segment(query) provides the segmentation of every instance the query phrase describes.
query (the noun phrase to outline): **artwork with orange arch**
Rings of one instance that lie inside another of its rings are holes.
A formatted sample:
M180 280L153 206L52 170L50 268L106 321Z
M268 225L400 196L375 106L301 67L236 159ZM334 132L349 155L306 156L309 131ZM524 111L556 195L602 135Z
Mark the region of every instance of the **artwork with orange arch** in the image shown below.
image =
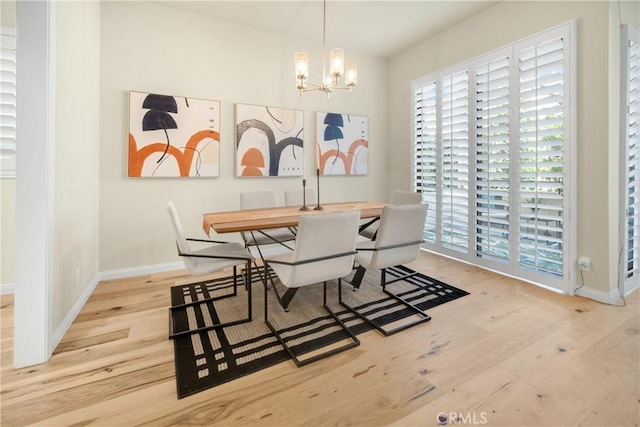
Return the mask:
M322 175L368 175L368 117L335 113L318 112L316 116L316 147L317 167Z
M218 177L220 168L220 101L130 91L129 97L128 177Z
M302 110L289 109L274 107L243 104L235 104L236 142L236 177L266 177L289 176L302 176L304 165L303 141L304 125L304 118Z

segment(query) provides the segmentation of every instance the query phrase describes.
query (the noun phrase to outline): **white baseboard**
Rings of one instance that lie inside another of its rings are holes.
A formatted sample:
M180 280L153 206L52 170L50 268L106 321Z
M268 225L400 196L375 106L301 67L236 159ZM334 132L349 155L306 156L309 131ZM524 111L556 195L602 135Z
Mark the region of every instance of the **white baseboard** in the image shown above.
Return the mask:
M598 290L592 289L593 288L582 287L575 292L575 295L585 297L602 303L609 304L614 304L621 298L619 290L617 289L609 293Z
M137 267L101 272L96 275L76 302L63 321L53 334L51 341L50 353L51 355L59 343L96 288L100 281L131 277L160 272L184 269L184 264L180 260L179 262L167 263Z
M73 322L82 309L89 298L92 294L99 282L99 273L92 280L78 299L72 308L67 314L62 322L54 332L51 338L49 352L49 354L53 354L53 352L58 345Z
M15 289L14 283L8 283L4 284L0 284L0 295L5 295L14 294L14 287Z
M123 269L104 271L99 274L100 281L118 279L138 276L169 271L184 269L185 267L182 261L151 265L127 268Z
M132 277L175 270L180 270L185 268L184 263L180 261L175 262L143 266L100 272L96 278L94 277L95 285L92 280L92 290L96 286L99 281L110 280ZM0 295L14 294L15 284L13 283L8 283L6 284L0 284Z

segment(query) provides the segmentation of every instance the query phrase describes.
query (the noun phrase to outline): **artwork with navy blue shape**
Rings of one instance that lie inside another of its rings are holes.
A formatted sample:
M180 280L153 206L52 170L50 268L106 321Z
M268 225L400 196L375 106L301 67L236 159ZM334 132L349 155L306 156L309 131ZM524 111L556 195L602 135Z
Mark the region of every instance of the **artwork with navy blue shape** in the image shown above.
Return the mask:
M303 176L304 170L303 139L304 122L302 110L287 109L274 107L240 104L236 104L236 176L243 177Z
M129 94L129 151L128 177L218 177L220 168L219 153L220 135L219 131L220 119L220 105L218 101L132 91Z
M368 171L368 117L334 113L328 113L318 112L316 118L316 148L317 164L322 175L366 175Z
M145 98L142 109L150 109L143 117L142 127L143 131L163 130L166 136L167 145L160 159L156 160L159 164L164 158L170 145L170 139L166 129L177 129L177 125L174 119L169 113L178 113L177 103L174 97L164 95L150 94Z

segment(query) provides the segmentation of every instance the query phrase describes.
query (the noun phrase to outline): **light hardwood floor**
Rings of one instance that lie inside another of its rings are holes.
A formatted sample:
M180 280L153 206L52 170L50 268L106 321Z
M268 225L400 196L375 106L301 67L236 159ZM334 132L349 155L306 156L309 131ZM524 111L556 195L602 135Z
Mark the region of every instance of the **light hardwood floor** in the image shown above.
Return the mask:
M578 297L563 296L493 273L424 252L410 267L468 291L472 294L430 310L432 321L385 339L374 331L361 335L362 346L300 369L291 362L286 362L184 399L176 399L172 342L168 338L169 287L188 276L183 271L101 282L47 364L16 370L12 369L13 300L10 295L1 297L1 426L45 425L49 426L74 425L242 425L251 424L275 426L312 425L380 425L421 426L438 425L437 416L447 412L448 425L511 425L562 426L568 425L639 426L639 292L635 292L624 307L613 307Z

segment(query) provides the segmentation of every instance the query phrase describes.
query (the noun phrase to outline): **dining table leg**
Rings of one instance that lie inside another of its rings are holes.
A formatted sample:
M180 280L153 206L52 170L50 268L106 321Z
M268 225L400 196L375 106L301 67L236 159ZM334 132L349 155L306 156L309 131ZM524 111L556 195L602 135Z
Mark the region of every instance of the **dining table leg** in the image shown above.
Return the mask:
M360 289L359 288L366 272L365 268L361 266L358 266L355 273L353 277L349 283L353 286L354 290Z

